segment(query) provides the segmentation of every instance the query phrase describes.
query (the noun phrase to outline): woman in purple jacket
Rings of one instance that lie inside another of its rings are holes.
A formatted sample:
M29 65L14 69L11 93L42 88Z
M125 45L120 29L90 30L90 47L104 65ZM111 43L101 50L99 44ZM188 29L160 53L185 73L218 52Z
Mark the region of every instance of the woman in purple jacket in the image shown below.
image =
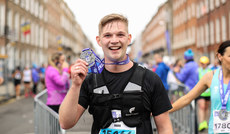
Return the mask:
M198 69L199 67L197 63L195 62L193 58L194 54L191 49L188 49L188 50L184 52L184 58L186 61L185 65L184 66L181 70L175 68L174 71L177 72L176 75L177 79L179 80L186 85L189 89L190 90L196 85L199 79Z
M56 53L54 53L49 60L49 64L47 68L46 67L45 77L45 81L47 89L48 96L47 98L47 102L46 104L52 109L58 113L59 108L68 90L68 88L67 86L69 82L68 75L64 70L63 72L63 64L65 60L65 56L62 53L58 52Z

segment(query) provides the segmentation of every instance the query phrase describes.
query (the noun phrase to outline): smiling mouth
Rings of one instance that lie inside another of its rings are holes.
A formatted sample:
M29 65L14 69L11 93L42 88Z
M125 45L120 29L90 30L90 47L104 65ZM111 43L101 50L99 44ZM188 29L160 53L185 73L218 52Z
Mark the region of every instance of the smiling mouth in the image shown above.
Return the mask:
M122 47L117 46L115 47L109 47L110 50L118 50Z

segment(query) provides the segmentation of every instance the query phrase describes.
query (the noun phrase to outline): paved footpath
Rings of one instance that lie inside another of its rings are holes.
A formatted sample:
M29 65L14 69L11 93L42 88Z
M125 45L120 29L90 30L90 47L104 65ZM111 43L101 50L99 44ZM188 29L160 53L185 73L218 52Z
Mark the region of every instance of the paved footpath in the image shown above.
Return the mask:
M21 97L21 99L19 100L11 99L8 101L4 103L0 104L0 134L34 134L34 99L31 97L27 98ZM92 121L92 117L88 114L88 110L83 115L78 124L74 127L66 131L66 134L89 134Z

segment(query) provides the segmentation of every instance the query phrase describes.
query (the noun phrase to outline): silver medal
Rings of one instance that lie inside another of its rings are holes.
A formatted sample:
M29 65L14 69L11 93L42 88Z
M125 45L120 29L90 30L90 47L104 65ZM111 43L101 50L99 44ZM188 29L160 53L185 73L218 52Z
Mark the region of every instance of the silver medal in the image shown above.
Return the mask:
M80 56L80 58L87 62L89 64L88 68L92 67L95 63L95 56L91 50L86 50L82 52Z
M226 109L222 109L219 111L219 115L218 115L221 121L222 120L227 120L228 117L228 113Z

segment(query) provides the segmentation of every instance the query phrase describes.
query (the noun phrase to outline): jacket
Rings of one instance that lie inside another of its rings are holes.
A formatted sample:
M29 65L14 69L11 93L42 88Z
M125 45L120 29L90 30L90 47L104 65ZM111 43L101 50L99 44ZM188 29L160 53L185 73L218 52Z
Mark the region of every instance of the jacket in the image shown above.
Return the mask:
M161 62L162 63L159 63L157 68L155 72L156 74L157 72L157 74L160 78L161 79L164 86L166 90L168 90L167 77L168 73L170 69L165 63Z
M57 69L51 66L48 66L45 73L45 81L47 89L47 95L48 93L47 100L47 105L60 105L62 102L66 94L68 89L67 90L66 86L68 82L68 75L63 71L62 75L60 75Z
M184 66L179 73L176 73L176 77L183 83L190 88L188 89L191 90L197 83L199 79L198 68L199 68L197 63L195 61L191 60L192 61L188 61Z

